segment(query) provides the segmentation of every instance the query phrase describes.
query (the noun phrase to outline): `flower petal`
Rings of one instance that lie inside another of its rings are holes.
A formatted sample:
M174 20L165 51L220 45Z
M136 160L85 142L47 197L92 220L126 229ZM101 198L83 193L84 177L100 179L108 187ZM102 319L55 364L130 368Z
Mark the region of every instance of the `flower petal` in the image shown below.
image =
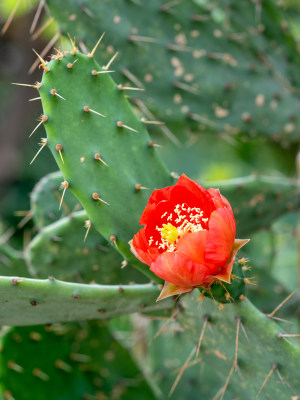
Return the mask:
M177 286L166 281L165 282L163 288L159 296L156 301L158 301L166 298L171 296L189 292L191 292L193 289L194 288Z
M157 257L160 254L157 248L149 247L149 243L146 238L145 232L145 228L143 228L132 238L134 239L130 242L131 249L130 249L133 254L142 262L148 265L152 265L151 264Z
M206 246L205 253L205 260L213 264L217 264L221 267L225 266L231 253L234 243L236 228L234 217L232 212L230 209L223 207L215 210L211 215L209 223L209 233Z
M211 194L216 208L226 207L232 210L231 206L227 199L222 195L220 193L219 189L210 188L206 190Z
M176 252L165 252L158 256L156 260L151 264L150 269L153 272L158 276L164 280L169 282L175 285L183 287L195 287L201 285L205 280L206 276L211 274L211 273L208 267L202 264L195 262L187 257L183 254Z

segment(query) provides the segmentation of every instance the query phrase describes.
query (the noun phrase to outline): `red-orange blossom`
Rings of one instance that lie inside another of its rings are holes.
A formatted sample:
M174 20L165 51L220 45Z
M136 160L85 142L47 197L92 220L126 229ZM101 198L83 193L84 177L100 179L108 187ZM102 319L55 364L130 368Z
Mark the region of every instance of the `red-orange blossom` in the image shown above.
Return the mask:
M174 186L170 186L153 192L141 217L140 224L145 226L131 240L131 250L140 261L150 266L150 270L166 282L159 299L172 295L192 291L195 287L208 286L215 281L219 280L230 283L233 264L236 252L249 240L235 239L236 227L232 209L229 203L220 193L217 189L206 189L182 174Z

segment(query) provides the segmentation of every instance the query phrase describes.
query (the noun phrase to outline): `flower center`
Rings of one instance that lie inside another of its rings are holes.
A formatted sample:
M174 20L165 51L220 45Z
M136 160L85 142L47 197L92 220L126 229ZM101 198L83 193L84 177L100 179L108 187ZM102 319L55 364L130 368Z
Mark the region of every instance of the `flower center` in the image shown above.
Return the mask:
M155 229L160 235L151 236L149 240L149 245L151 246L153 242L160 250L171 252L176 251L179 238L183 236L184 234L206 230L209 218L205 218L202 210L197 207L189 207L184 203L182 204L177 204L172 213L166 212L161 215L162 222L161 226L157 225Z
M161 237L169 242L175 242L177 239L179 234L177 228L170 223L166 224L163 224L163 228L161 230Z

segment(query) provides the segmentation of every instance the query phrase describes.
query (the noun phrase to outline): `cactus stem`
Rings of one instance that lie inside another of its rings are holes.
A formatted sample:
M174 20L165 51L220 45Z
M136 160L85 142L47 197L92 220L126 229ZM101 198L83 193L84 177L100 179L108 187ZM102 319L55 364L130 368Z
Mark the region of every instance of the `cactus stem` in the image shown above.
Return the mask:
M105 32L104 32L99 39L91 52L91 53L88 54L88 57L93 58L96 50L103 38L105 34Z
M32 160L31 159L30 165L32 164L42 150L47 144L47 139L45 138L40 139L43 141L40 143L39 144L41 147L36 154Z
M94 159L101 162L102 163L106 166L109 167L109 165L102 159L100 154L98 153L97 152L94 156Z
M67 66L68 69L72 69L74 64L79 60L77 59L72 63L68 63Z
M155 121L147 120L146 118L142 117L141 119L141 123L142 122L145 124L159 125L163 125L166 124L162 121Z
M111 70L106 70L100 71L92 70L91 73L94 77L95 76L101 74L112 73L116 71Z
M56 144L55 148L57 152L58 151L62 161L63 164L64 162L62 154L63 146L60 144Z
M46 382L47 381L51 378L50 377L40 369L38 368L34 368L32 372L34 376Z
M36 40L44 31L54 20L53 16L52 18L51 16L31 37L31 40Z
M121 84L120 84L117 86L120 91L128 90L137 91L143 91L146 89L142 88L132 87L128 86L124 86Z
M32 101L41 100L41 97L34 97L36 98L32 98L27 101L31 101L30 102Z
M19 7L21 2L21 0L19 0L16 4L6 21L1 31L1 35L4 35L9 27Z
M102 67L103 70L109 70L110 67L113 62L116 58L118 56L119 52L116 52L105 66Z
M39 127L42 123L46 123L48 119L49 118L45 115L43 115L39 118L40 122L38 124L30 134L29 136L30 138Z
M159 40L156 38L143 36L133 35L129 35L128 38L130 41L135 42L140 42L157 43Z
M91 221L90 220L86 220L85 223L84 227L87 229L84 237L84 242L85 242L89 232L92 225Z
M41 63L42 68L43 68L45 73L49 72L50 70L51 69L47 66L47 62L33 49L34 52L37 56Z
M30 33L31 36L35 29L40 16L43 8L44 8L46 1L47 0L40 0L36 12L34 16L33 21L31 25L29 33Z
M208 316L205 316L204 318L204 322L201 331L198 344L197 347L196 353L195 360L197 360L201 346L203 339L206 328L209 320Z
M192 358L196 351L196 346L194 346L188 357L180 369L178 374L173 384L169 393L168 397L171 397L179 382L184 372L187 368Z
M132 72L127 69L122 69L122 74L125 76L138 87L141 88L143 88L143 85L139 80Z
M69 185L68 181L64 181L61 183L60 190L64 189L63 190L63 194L62 194L59 206L59 211L61 208L61 206L63 202L64 196L66 191L69 187Z
M267 315L269 318L273 318L274 314L291 298L296 292L299 289L297 288L282 301L271 313Z
M111 205L105 201L99 197L101 196L96 192L95 191L92 195L93 200L99 201L107 205Z
M124 128L137 133L139 132L133 128L129 127L131 126L125 125L122 121L118 121L117 123L117 127L122 128Z
M278 368L276 364L274 364L273 363L272 368L268 374L265 379L256 396L256 398L258 398L264 387L270 378L274 371Z
M96 111L91 109L87 106L84 106L83 109L85 112L91 112L98 115L102 117L106 117L106 116Z
M64 100L65 100L65 98L58 94L56 89L53 89L50 91L51 95L56 96Z
M34 85L30 84L16 83L11 83L14 85L29 87L31 87L38 90L41 86L41 83L40 82L36 82Z

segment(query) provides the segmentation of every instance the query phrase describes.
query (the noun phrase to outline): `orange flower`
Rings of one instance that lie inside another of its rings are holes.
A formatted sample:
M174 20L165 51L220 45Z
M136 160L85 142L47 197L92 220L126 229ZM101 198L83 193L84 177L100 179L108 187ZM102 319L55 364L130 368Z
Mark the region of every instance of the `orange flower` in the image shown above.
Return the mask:
M235 239L236 227L234 216L229 202L221 195L217 189L205 189L201 186L183 174L174 186L170 186L153 192L141 217L140 224L145 226L131 240L131 250L140 261L150 266L150 270L166 282L158 300L173 295L192 291L196 287L207 287L217 280L230 283L232 269L235 255L240 248L250 240Z

